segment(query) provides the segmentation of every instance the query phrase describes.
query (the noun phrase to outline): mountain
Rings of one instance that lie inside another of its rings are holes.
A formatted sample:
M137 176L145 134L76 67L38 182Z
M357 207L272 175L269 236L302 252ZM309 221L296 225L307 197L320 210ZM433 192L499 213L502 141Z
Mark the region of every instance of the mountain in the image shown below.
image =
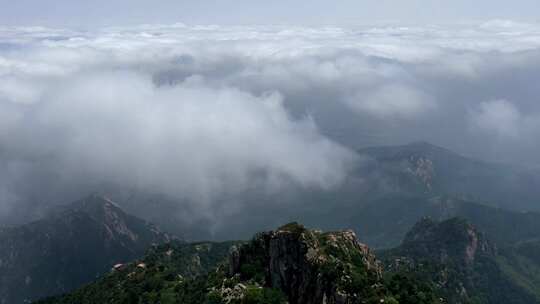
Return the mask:
M201 288L193 291L187 290L187 292L194 292L196 296L207 291L196 285L187 287L191 283L195 284L197 276L203 276L217 267L228 256L230 249L239 242L205 243L198 243L188 244L181 242L174 241L170 243L152 247L143 258L135 262L118 265L103 277L95 282L66 295L53 297L36 303L138 303L140 299L144 303L175 303L179 291L184 292L183 288Z
M540 170L530 169L502 164L485 162L465 157L446 149L423 142L419 142L401 146L376 147L359 150L359 154L367 157L367 162L362 168L362 172L373 185L372 189L377 189L385 194L394 193L410 193L430 195L449 195L475 201L485 202L495 207L501 207L518 211L540 211L540 189L536 185L540 184Z
M530 293L535 295L536 299L540 301L540 240L529 240L531 241L521 242L517 244L500 249L500 255L498 258L498 262L502 271L509 277L519 286Z
M272 210L272 214L278 214L287 219L300 221L309 226L327 229L350 229L363 232L360 236L362 241L374 248L391 248L399 245L406 233L421 218L428 216L437 220L444 220L454 217L463 217L486 233L488 237L499 245L531 240L540 238L540 212L536 211L540 205L540 188L534 185L540 185L540 172L506 165L479 161L462 156L449 150L423 142L400 146L374 147L357 151L362 157L344 184L334 190L322 192L308 191L294 195L295 202L288 203L284 211ZM251 210L250 214L267 214L265 206L257 206L259 210Z
M281 187L279 191L270 191L263 185L250 187L246 192L220 195L213 207L217 220L202 216L197 204L176 198L133 190L115 191L113 186L104 193L124 193L113 197L125 210L153 222L157 222L168 231L174 231L194 240L248 239L252 231L269 230L286 222L295 221L301 222L310 227L316 227L327 230L352 229L363 232L361 236L363 241L374 247L398 245L406 231L425 214L421 212L408 220L407 225L402 227L400 237L392 240L377 239L382 230L377 229L373 232L360 225L366 221L360 217L358 221L353 217L380 203L386 204L392 200L396 206L402 203L406 206L397 207L402 213L413 200L424 201L448 197L454 199L517 212L532 211L540 212L540 171L536 170L480 161L463 156L444 148L421 142L398 146L373 147L357 150L358 161L351 165L349 174L342 184L330 189L321 189L291 184Z
M263 286L279 289L291 303L346 303L363 297L370 302L375 302L386 296L383 288L377 288L371 287L381 281L381 269L374 255L367 246L358 242L355 234L351 231L345 231L324 233L317 231L311 231L296 223L292 223L281 227L277 230L260 234L251 242L232 254L229 266L229 274L236 274L244 281L251 280Z
M363 241L377 248L389 248L399 245L408 230L412 228L417 221L424 217L429 217L440 221L455 217L465 218L481 230L486 233L489 238L500 246L535 240L540 240L540 213L534 212L519 212L488 206L484 204L448 196L435 196L433 197L405 195L401 196L388 196L372 202L355 210L350 210L349 218L345 221L347 225L358 231L363 231Z
M328 232L307 229L296 223L290 223L275 230L256 234L250 242L200 243L189 244L176 243L155 247L142 259L116 268L95 282L68 294L41 300L37 304L150 303L216 304L220 303L301 304L344 304L348 303L435 304L531 304L540 303L538 243L499 248L466 219L454 218L439 222L424 217L410 229L399 247L375 252L360 242L351 230Z
M488 303L492 304L531 303L540 303L540 294L536 294L529 289L524 287L512 272L523 274L522 270L503 263L504 258L498 251L497 247L472 225L463 219L455 218L440 222L436 222L428 218L424 218L413 227L407 234L402 244L396 248L379 253L389 273L408 275L429 284L437 291L435 292L449 303ZM536 279L540 278L540 274L536 273Z
M423 142L399 146L377 147L363 149L357 152L365 157L354 173L357 182L351 182L354 177L349 177L349 184L344 186L348 191L337 190L332 200L325 203L333 209L320 208L321 212L301 210L312 217L305 220L314 227L323 222L334 228L348 228L363 232L362 241L375 248L389 248L399 245L406 233L417 221L426 216L438 220L444 220L454 217L463 217L486 233L488 237L499 245L505 245L529 240L540 239L540 190L540 172L506 165L479 161L462 156L449 150Z
M38 304L86 303L182 303L186 304L219 303L301 304L382 303L406 303L425 304L441 303L429 286L414 279L402 276L384 275L381 265L371 250L365 245L360 243L352 231L323 232L307 229L297 223L291 223L272 231L257 234L251 241L231 246L231 243L207 243L158 248L143 259L113 271L95 282L67 295L45 299ZM230 247L230 252L227 258L213 270L197 276L184 271L194 265L210 265L224 256L224 249ZM215 256L211 263L207 262L210 256Z
M142 256L150 245L170 241L171 237L145 221L125 213L116 204L104 197L93 195L58 209L43 219L19 227L0 229L0 304L14 304L26 302L45 296L67 292L93 280L107 271L116 263L129 261Z

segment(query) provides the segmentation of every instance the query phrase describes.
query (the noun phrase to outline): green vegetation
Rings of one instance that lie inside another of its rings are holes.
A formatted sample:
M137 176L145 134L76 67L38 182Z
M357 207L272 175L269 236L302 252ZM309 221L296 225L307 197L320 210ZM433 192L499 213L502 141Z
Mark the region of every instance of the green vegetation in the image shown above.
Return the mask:
M37 302L42 304L57 303L78 303L82 304L99 303L123 304L140 303L158 303L162 304L177 303L191 303L195 304L206 303L209 278L208 272L216 268L220 263L224 261L230 249L235 243L231 242L217 243L204 243L186 244L176 242L152 248L143 260L121 266L99 280L67 295L50 298ZM213 273L213 279L218 280Z
M443 303L439 297L435 294L433 285L418 279L416 277L406 274L399 273L395 274L390 274L385 277L385 285L391 295L385 303L415 304L430 304Z
M132 303L157 304L265 304L312 303L313 298L322 300L323 295L329 299L339 299L354 303L405 303L434 303L435 295L428 285L398 276L382 277L379 264L366 246L359 243L352 232L340 232L324 233L308 230L295 222L282 227L276 231L256 235L252 241L243 244L235 243L208 243L188 244L174 243L152 248L144 259L118 268L99 280L67 295L45 299L36 303L43 304L95 304L99 303L122 304Z
M303 233L307 231L307 229L302 225L296 222L292 222L282 226L277 229L279 231L284 231L292 233L298 235Z
M388 273L398 277L406 277L413 281L419 282L415 286L430 286L442 298L449 303L497 304L520 303L539 303L529 289L523 288L529 282L525 280L516 280L520 276L514 272L515 268L507 264L507 260L500 255L495 246L486 240L484 236L465 220L456 218L438 223L428 219L422 219L407 235L401 247L381 252L380 256L384 262ZM408 289L401 286L395 290Z
M540 255L537 255L540 245L540 241L530 241L525 243L524 243L501 250L500 254L497 258L497 263L500 267L502 272L512 280L516 284L531 294L533 294L540 303Z
M408 234L400 247L380 253L381 263L366 246L358 242L354 234L349 231L323 233L307 229L296 223L288 224L275 231L258 234L250 242L202 243L190 244L174 243L152 248L144 259L118 268L99 280L67 295L43 300L38 304L125 304L249 304L322 303L323 299L330 303L373 304L442 304L447 303L488 304L511 304L538 303L538 274L540 270L537 256L524 254L531 247L537 248L538 244L532 241L500 252L479 232L464 219L452 219L440 223L424 218Z

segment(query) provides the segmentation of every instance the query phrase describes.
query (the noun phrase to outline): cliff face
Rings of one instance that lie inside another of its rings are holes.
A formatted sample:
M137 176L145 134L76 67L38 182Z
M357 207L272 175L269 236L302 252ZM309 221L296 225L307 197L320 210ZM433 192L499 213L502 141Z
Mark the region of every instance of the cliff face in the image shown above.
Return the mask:
M283 291L291 304L348 303L361 296L374 296L379 292L376 287L381 278L381 268L375 257L366 245L359 243L353 231L345 231L324 233L308 230L298 224L292 223L273 231L260 234L249 244L242 247L231 253L229 275L239 275L243 279L251 279L251 269L257 269L257 273L263 273L263 277L259 277L261 284Z
M0 231L0 304L14 304L26 302L45 296L67 292L93 280L110 269L112 265L129 261L142 256L151 244L167 242L172 238L161 232L154 226L142 220L125 213L111 201L103 197L91 196L64 207L44 219L22 226Z

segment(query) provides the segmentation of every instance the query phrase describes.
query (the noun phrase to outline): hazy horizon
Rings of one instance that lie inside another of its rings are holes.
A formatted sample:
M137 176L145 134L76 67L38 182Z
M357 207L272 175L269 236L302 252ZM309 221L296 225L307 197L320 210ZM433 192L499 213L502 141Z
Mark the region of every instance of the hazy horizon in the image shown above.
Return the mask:
M64 0L43 1L23 0L17 2L2 0L0 4L0 18L2 25L37 25L57 27L70 27L80 29L89 29L106 26L121 26L141 24L164 24L182 22L189 24L214 24L231 25L266 24L313 25L356 25L386 22L408 24L478 22L494 19L511 19L522 22L538 22L537 2L533 0L505 1L493 1L481 0L473 2L462 0L449 2L443 1L418 0L399 2L387 0L368 0L358 1L348 0L335 3L324 1L285 1L281 0L269 2L249 1L245 0L230 2L214 0L206 0L194 2L165 0L160 2L116 0L112 1L97 0L90 3Z

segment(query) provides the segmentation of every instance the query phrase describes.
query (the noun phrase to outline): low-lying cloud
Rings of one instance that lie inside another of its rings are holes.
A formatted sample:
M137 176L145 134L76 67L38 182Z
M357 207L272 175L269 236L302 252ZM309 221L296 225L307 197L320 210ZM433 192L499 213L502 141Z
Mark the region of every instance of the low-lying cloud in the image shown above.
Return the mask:
M358 28L243 27L189 26L183 24L114 28L85 32L39 28L0 28L0 213L7 214L16 206L38 206L84 194L101 183L111 183L160 193L197 202L203 211L211 209L217 196L245 192L255 186L278 192L289 185L329 189L341 183L357 158L353 150L367 145L404 143L417 140L426 140L482 159L540 165L537 157L540 147L533 137L539 134L540 90L536 83L540 73L540 25L494 21L478 25Z

